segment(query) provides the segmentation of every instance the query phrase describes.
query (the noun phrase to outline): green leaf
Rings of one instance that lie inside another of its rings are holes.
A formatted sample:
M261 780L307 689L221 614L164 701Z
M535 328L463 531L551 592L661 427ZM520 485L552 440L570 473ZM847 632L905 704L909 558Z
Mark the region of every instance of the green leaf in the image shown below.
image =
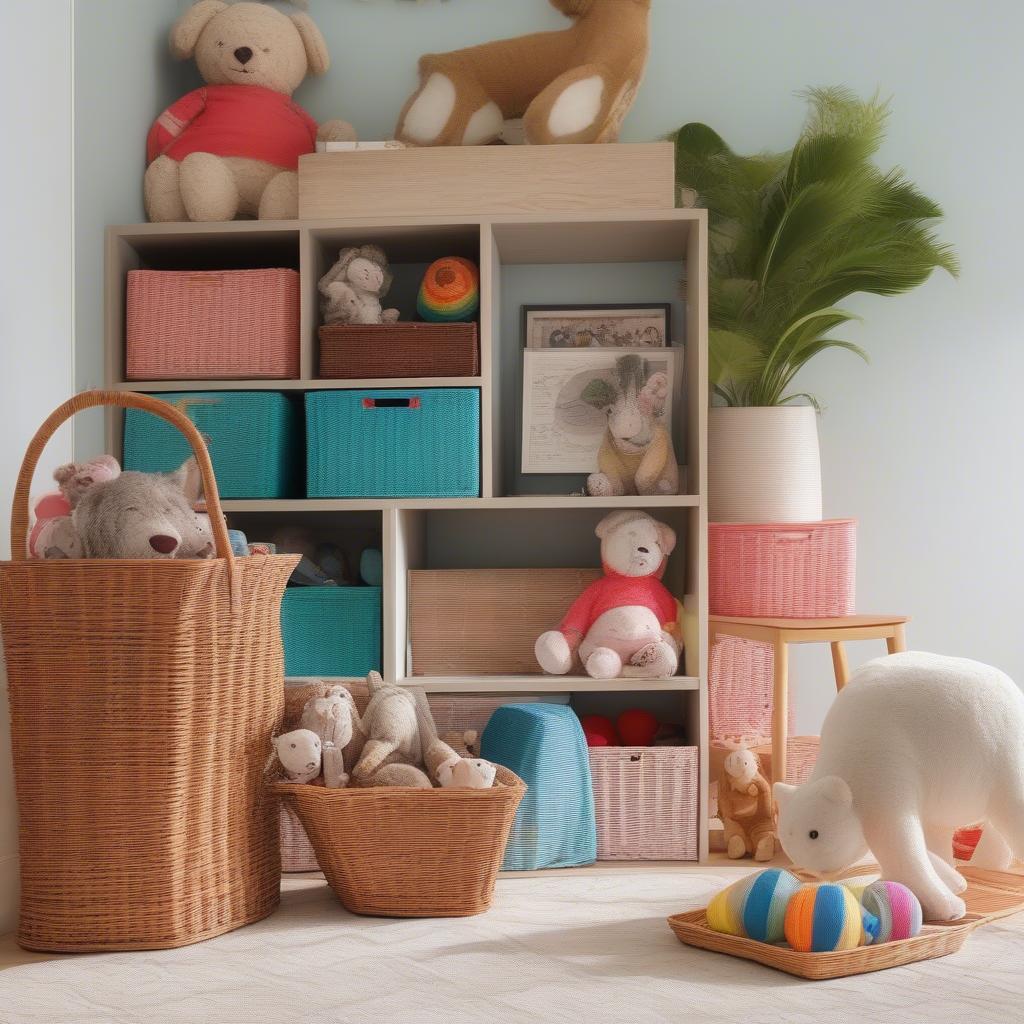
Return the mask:
M728 382L735 384L749 380L760 371L764 361L764 355L757 343L753 339L734 332L715 329L709 332L709 376L712 383L717 384Z

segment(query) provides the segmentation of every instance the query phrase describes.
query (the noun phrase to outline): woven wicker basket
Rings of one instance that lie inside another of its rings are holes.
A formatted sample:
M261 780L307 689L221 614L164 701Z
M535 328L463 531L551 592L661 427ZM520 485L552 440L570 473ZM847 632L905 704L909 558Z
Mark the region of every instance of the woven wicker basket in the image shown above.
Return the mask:
M854 614L856 577L856 519L801 523L753 524L709 524L708 552L709 608L712 615L805 618L839 617Z
M299 275L295 270L282 268L217 271L129 271L127 278L126 321L126 380L265 378L285 379L299 377Z
M210 459L200 436L185 416L163 402L137 394L92 392L76 396L51 414L29 445L17 482L11 525L12 562L0 563L0 607L12 718L12 744L20 822L21 905L18 941L29 949L72 951L177 947L234 929L270 915L280 899L276 801L265 798L263 772L283 710L283 664L279 624L281 596L297 556L233 558ZM74 413L100 404L145 409L172 422L187 437L199 462L218 556L207 560L27 560L25 552L29 490L40 452L55 430Z
M698 856L698 833L699 763L697 747L621 747L591 748L589 752L597 831L597 860L696 860Z
M515 815L526 787L513 773L499 766L495 787L483 790L455 788L423 790L393 787L329 789L320 786L277 783L275 789L297 814L311 841L328 882L346 909L357 914L392 917L451 917L476 915L490 908L496 880Z
M320 348L319 377L332 379L419 378L444 377L475 377L481 372L476 323L439 323L400 322L374 325L333 324L319 328Z

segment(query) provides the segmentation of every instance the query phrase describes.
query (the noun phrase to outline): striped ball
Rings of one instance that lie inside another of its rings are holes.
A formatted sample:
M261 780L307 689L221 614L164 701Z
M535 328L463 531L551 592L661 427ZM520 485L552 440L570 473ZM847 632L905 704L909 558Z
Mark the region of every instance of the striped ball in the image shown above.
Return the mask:
M749 875L719 892L711 901L706 911L707 925L713 930L727 934L746 937L765 942L781 942L784 936L784 925L787 905L793 893L799 889L801 883L791 872L781 869L768 869Z
M436 261L429 266L425 274L418 293L417 310L423 320L433 322L452 322L472 320L479 308L479 271L475 264L461 257L446 257Z
M864 917L862 908L850 888L839 884L823 883L802 886L791 898L786 912L784 926L785 938L793 949L802 952L824 952L853 949L871 942L870 936L877 924Z
M889 881L876 881L866 888L862 897L862 905L867 912L877 918L879 923L876 942L881 943L911 938L921 931L923 920L922 906L913 892L900 883Z

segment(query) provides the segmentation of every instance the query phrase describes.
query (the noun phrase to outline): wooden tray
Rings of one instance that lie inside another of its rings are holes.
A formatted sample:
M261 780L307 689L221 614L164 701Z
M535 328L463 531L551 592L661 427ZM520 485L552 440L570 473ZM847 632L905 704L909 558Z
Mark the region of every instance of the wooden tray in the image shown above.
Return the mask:
M783 944L775 945L715 932L708 928L704 909L671 916L667 921L678 938L684 944L751 960L790 974L810 980L821 980L863 974L948 955L960 949L973 929L992 920L1024 910L1024 875L1013 874L962 867L961 872L970 883L964 897L969 913L958 922L925 924L920 934L910 939L843 951L824 953L800 953Z

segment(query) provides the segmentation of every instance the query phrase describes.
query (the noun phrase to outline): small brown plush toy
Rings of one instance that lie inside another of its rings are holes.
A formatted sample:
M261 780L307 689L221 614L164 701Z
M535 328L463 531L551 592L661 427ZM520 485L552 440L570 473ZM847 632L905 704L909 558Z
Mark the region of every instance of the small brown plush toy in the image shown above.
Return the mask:
M754 751L741 747L727 755L719 782L718 804L720 817L724 826L728 857L736 860L751 854L756 861L770 861L775 853L776 813L769 783L761 772L759 760Z
M420 59L420 87L407 102L399 118L396 136L404 143L423 146L484 145L498 138L507 119L523 118L526 141L532 144L614 142L639 89L648 56L648 25L651 0L549 0L554 7L575 21L571 28L501 40L443 54L427 54Z

